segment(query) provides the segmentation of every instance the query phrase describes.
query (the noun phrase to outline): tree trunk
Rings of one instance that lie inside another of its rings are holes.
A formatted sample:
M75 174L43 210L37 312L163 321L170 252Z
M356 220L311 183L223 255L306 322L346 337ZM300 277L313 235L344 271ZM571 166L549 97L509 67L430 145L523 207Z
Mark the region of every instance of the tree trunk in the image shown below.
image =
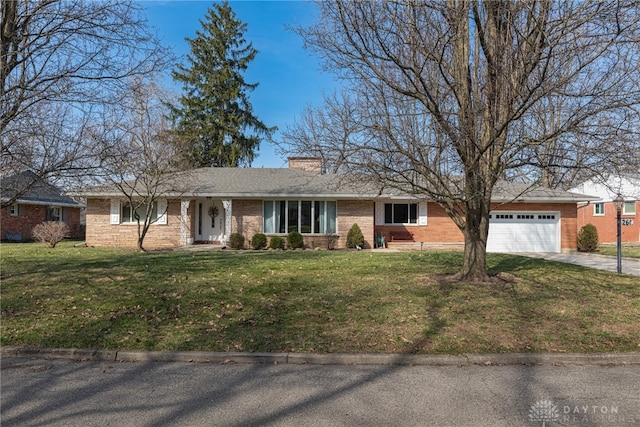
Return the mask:
M488 235L490 204L485 202L481 202L474 206L469 206L473 203L467 205L466 221L463 232L465 242L464 251L464 259L462 268L456 277L461 281L478 283L490 281L486 266L486 247Z

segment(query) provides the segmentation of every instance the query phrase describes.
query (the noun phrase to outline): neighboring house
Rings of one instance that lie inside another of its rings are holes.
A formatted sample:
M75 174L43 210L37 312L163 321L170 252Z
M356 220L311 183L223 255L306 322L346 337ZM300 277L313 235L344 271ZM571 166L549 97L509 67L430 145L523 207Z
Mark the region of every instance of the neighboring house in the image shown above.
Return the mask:
M166 192L154 208L156 222L152 224L145 239L145 248L170 248L197 243L225 243L231 233L242 233L248 242L256 233L265 233L268 237L284 235L293 230L301 232L309 248L327 247L337 239L336 247L345 247L347 233L354 224L358 224L366 239L365 247L375 247L382 238L388 243L413 241L417 245L462 244L463 235L437 203L403 195L368 190L366 183L341 182L340 176L320 173L319 160L307 158L289 158L289 168L203 168L175 175L184 181L184 190L179 193ZM511 183L501 190L497 188L487 250L494 252L521 252L525 251L554 252L576 248L577 218L577 202L597 199L562 191L547 189L532 189L522 194L526 188ZM137 231L131 210L122 194L112 187L87 188L82 194L87 199L86 222L86 239L89 246L136 246Z
M620 176L612 176L605 180L590 179L572 190L578 192L600 197L600 201L581 203L578 207L578 229L589 223L597 228L600 243L613 243L617 241L617 213L613 201L619 194L625 200L621 214L621 229L623 242L640 242L640 174L624 174Z
M1 239L9 241L32 241L32 230L36 225L46 221L59 221L68 223L71 233L71 237L77 239L84 239L84 228L81 224L81 212L84 206L68 196L63 195L58 188L40 179L31 171L25 171L15 174L3 176L1 180L1 196L3 202L11 200L24 188L28 187L27 191L20 195L12 204L1 211L0 221Z

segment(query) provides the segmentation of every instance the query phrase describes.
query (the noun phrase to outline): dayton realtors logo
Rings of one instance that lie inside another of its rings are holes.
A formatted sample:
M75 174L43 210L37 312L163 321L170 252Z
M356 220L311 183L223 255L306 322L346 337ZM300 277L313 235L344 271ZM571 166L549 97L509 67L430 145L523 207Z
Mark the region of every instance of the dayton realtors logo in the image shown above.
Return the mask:
M560 419L560 415L559 411L555 405L549 400L542 400L537 402L533 405L529 411L529 420L533 422L542 422L542 427L545 427L547 422L557 421Z
M541 422L543 427L549 427L551 422L559 422L570 425L601 424L612 423L616 425L620 425L624 424L633 425L635 420L624 415L620 410L618 406L610 405L556 405L551 400L545 399L536 402L529 410L528 418L530 422Z

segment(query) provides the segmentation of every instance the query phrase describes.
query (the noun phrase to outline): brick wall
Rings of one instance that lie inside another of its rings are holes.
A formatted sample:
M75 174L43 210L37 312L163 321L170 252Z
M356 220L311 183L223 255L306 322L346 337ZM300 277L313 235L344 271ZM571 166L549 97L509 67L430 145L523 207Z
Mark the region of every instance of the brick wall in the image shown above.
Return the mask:
M88 199L86 211L86 241L88 246L105 247L136 247L137 241L137 224L110 224L110 199ZM147 249L154 249L178 247L182 245L180 241L180 220L181 200L169 200L167 208L167 224L152 224L142 245ZM189 210L193 210L193 202ZM189 211L187 216L193 217Z
M337 229L338 239L335 245L336 249L346 247L346 237L349 230L356 222L365 236L365 247L372 247L373 239L373 201L337 201L337 208L338 217L337 222ZM262 200L240 200L234 199L232 203L232 232L239 232L244 235L247 245L255 234L263 232L263 204ZM319 247L326 248L329 243L326 236L303 235L306 247L313 248Z
M577 230L581 229L586 224L592 224L597 228L599 241L601 243L615 243L617 240L617 214L613 202L606 202L604 205L604 216L594 216L594 203L578 206L578 217ZM622 242L640 242L640 201L636 201L636 211L635 215L621 215L621 219L632 219L634 224L621 226L622 238Z
M427 205L427 226L410 225L406 226L399 225L389 226L375 226L375 232L383 234L388 243L392 232L413 232L415 242L442 243L464 243L464 237L462 233L440 206L430 201ZM561 249L576 249L577 223L576 204L572 203L561 204L545 203L532 204L520 203L511 203L503 205L494 204L493 208L498 210L545 211L559 211L561 215Z
M359 201L355 200L349 201L344 201L340 200L337 204L338 219L337 220L337 233L339 237L336 248L346 248L346 239L348 232L354 224L358 224L364 236L365 242L365 248L372 248L374 243L374 201Z
M1 238L6 239L8 235L20 235L23 241L30 241L32 238L32 230L34 226L45 221L46 219L47 206L41 205L33 205L19 204L19 215L15 216L9 214L7 208L1 210L0 222ZM65 221L69 226L72 233L70 237L76 239L80 239L84 238L83 228L80 224L80 208L63 207Z
M232 233L238 232L244 235L247 248L252 238L255 234L263 232L262 216L263 204L262 200L240 200L234 199L232 202Z
M321 159L318 157L288 157L288 167L291 169L297 169L305 171L312 172L320 174L322 171Z

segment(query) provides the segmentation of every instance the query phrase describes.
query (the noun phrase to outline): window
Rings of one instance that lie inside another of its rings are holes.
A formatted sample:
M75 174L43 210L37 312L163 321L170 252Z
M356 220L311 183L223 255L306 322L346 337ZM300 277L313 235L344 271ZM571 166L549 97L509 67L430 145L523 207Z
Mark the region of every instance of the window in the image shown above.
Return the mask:
M337 205L336 201L287 200L268 200L263 202L263 230L265 234L285 234L294 231L300 232L302 234L332 234L336 233Z
M140 222L144 222L146 215L147 211L146 206L141 206L134 209L132 208L131 204L127 202L122 206L122 210L121 223L137 223L139 217ZM154 222L158 220L158 215L157 202L154 201L153 204L151 216L151 222Z
M625 215L635 215L636 211L636 202L634 201L626 201L624 202L623 213Z
M49 206L47 207L46 216L46 221L49 221L58 222L62 221L62 208L57 206Z
M604 203L595 203L594 206L594 216L603 216L605 213Z
M384 220L385 224L417 224L418 210L418 203L387 203L384 207Z
M146 207L141 207L135 208L135 203L133 209L129 202L115 198L110 200L110 219L109 221L111 225L126 224L137 224L137 218L140 218L142 222L146 216ZM168 222L168 200L164 198L158 198L153 203L151 218L151 224L166 225Z
M535 219L535 215L529 214L518 214L517 216L517 220L518 219L532 220Z
M495 214L495 219L513 219L513 215L511 214Z
M19 207L17 203L11 204L13 205L8 206L7 211L10 216L19 216Z

